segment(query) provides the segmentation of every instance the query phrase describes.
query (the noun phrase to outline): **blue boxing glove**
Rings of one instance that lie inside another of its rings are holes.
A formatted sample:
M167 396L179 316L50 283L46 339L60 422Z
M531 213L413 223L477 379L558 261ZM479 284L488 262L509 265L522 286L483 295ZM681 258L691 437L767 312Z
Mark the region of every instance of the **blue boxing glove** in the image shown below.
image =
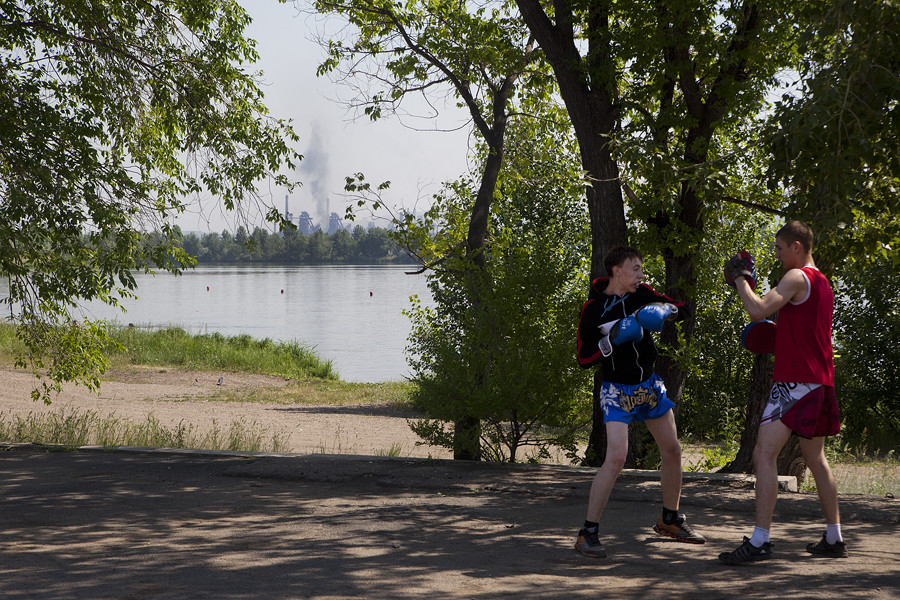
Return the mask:
M629 316L601 326L601 331L608 331L608 334L604 336L600 339L599 346L602 356L607 357L612 353L614 346L618 346L630 342L637 342L641 340L643 336L643 328L634 316Z
M776 324L769 320L750 322L742 331L741 340L743 346L751 352L759 354L775 354Z
M751 289L755 289L756 279L755 262L752 256L749 252L742 250L733 256L724 266L724 275L726 283L733 287L736 287L734 281L740 277L746 277Z
M670 303L651 303L638 310L634 315L641 326L647 330L657 332L661 330L665 321L675 319L679 309L674 305Z

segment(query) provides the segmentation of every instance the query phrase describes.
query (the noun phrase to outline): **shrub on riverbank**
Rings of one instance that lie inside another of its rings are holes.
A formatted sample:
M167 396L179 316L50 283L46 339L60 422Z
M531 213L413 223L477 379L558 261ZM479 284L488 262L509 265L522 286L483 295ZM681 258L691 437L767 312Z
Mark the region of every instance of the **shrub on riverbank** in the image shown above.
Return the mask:
M180 328L151 329L147 330L130 327L112 328L111 339L122 348L110 347L110 360L121 358L132 364L174 365L194 369L223 369L272 375L295 379L321 378L326 379L338 379L331 362L321 359L311 348L297 341L277 342L269 339L257 340L248 335L226 336L218 333L206 334L191 334Z
M117 363L174 366L195 370L213 369L256 373L301 380L312 379L339 379L330 361L321 359L312 348L297 341L277 342L270 339L257 340L248 335L226 336L218 333L206 334L191 334L183 329L175 327L155 329L128 327L111 327L110 332L111 343L105 349L112 365ZM0 322L0 354L12 356L21 348L13 325Z

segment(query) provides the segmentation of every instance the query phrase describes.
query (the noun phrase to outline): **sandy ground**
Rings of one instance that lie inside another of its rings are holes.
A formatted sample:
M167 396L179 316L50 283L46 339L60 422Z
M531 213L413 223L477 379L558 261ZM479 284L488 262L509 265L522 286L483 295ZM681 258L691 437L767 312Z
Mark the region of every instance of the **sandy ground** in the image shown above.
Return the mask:
M254 424L266 431L283 434L288 452L305 453L383 455L393 451L403 457L448 458L452 454L444 448L415 445L420 439L409 429L406 416L389 407L381 405L324 406L316 405L286 405L225 402L208 399L222 392L267 387L281 387L290 383L282 378L242 373L197 372L151 369L109 373L111 380L103 381L99 395L80 386L68 385L50 406L33 402L29 395L35 380L28 371L0 368L0 416L48 412L96 411L102 417L110 416L142 423L150 415L169 428L184 422L202 429L215 425L226 429L234 420Z

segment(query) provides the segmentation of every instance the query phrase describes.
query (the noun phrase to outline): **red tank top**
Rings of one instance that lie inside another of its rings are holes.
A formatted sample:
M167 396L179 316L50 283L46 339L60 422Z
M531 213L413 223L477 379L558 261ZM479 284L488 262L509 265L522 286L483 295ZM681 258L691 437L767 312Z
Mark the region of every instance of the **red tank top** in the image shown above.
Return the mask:
M831 335L834 300L832 290L826 277L814 267L803 267L802 271L806 277L809 285L809 292L806 299L796 304L790 302L778 311L774 373L773 380L782 382L813 383L834 386L834 368Z

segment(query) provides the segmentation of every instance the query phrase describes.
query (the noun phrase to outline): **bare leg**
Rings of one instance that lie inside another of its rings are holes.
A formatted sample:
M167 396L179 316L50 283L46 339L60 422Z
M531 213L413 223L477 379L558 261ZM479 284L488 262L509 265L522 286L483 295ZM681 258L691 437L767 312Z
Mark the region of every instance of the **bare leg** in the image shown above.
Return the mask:
M835 524L840 523L836 483L824 452L824 436L811 439L801 439L800 444L802 454L815 480L818 493L827 524Z
M673 411L669 410L666 414L659 418L646 421L646 425L653 436L660 451L661 461L660 476L664 507L673 510L678 511L682 484L681 446L677 436L677 431Z
M770 530L778 491L777 468L777 456L791 434L791 430L780 421L772 421L760 426L757 442L754 451L754 460L756 475L756 514L755 525L763 529Z
M628 443L628 425L620 422L606 422L607 446L606 459L595 477L590 490L587 515L587 521L599 522L608 500L615 482L624 465L627 453Z

